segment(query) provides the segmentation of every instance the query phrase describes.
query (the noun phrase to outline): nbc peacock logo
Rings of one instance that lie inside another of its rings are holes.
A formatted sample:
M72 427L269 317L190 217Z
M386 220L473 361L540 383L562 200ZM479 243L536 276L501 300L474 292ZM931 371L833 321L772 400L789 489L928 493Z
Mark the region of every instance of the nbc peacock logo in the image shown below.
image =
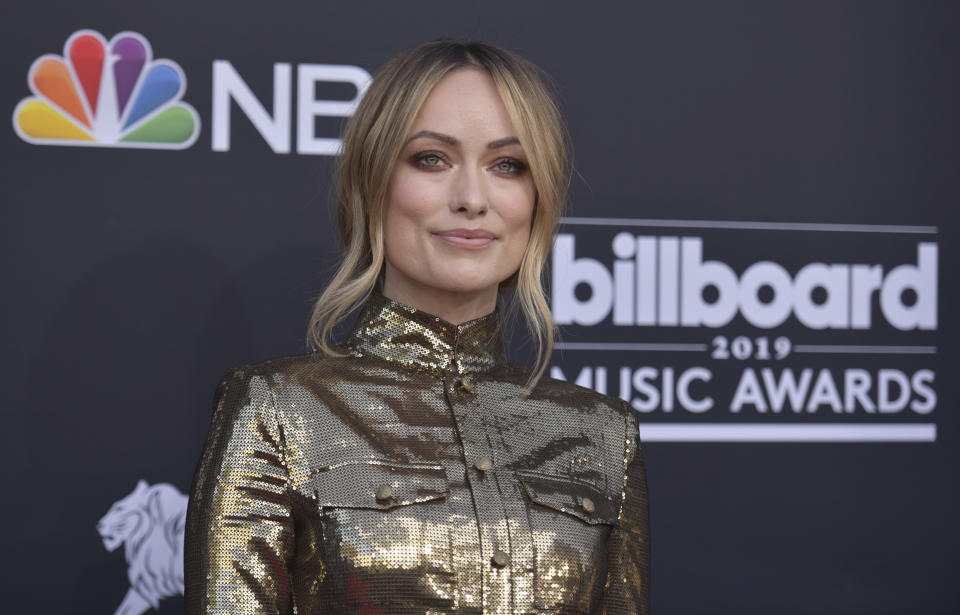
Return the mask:
M72 34L65 43L63 56L45 54L34 61L28 72L28 86L34 95L23 99L16 107L13 117L14 129L21 139L33 144L162 149L185 149L196 141L200 128L199 116L194 108L181 100L186 90L186 77L178 64L167 59L154 59L149 41L139 33L127 31L116 34L109 42L97 31L81 30Z

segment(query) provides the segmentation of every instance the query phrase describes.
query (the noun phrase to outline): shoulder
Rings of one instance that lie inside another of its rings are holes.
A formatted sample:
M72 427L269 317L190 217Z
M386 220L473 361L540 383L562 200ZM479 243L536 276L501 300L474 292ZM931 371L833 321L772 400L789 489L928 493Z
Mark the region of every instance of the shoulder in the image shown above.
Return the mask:
M574 412L579 418L579 425L591 424L605 432L611 439L622 439L628 452L639 445L640 433L640 425L637 413L629 402L620 398L600 393L594 390L567 381L543 377L528 398L535 403L539 400L548 403L552 408L560 409L567 416Z
M579 412L601 416L607 420L622 421L629 421L634 418L633 410L628 403L619 398L600 393L594 390L567 381L546 377L542 377L528 397L529 400L535 402L539 401L552 403L567 407L575 407Z
M277 357L254 363L236 365L228 370L219 381L214 397L215 421L223 422L256 420L270 423L283 421L285 402L295 398L305 388L321 395L337 383L347 381L347 371L356 368L357 362L351 356L331 357L316 353Z
M623 400L565 380L550 377L545 374L539 379L527 398L533 400L556 401L563 401L573 398L582 403L605 406L617 412L624 410L629 406ZM501 379L517 385L525 384L530 377L532 372L527 366L508 361L492 374L494 379Z
M356 361L352 356L348 355L342 357L328 356L318 353L286 356L272 358L255 363L237 365L228 370L221 380L220 386L236 383L245 383L249 386L253 381L262 382L275 392L279 392L285 385L319 378L334 379L348 371L356 368Z

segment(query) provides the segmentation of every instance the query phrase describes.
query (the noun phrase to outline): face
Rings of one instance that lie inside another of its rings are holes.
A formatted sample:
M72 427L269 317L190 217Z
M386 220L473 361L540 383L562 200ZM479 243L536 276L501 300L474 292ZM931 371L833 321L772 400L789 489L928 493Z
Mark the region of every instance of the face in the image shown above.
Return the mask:
M498 284L517 271L529 239L535 191L525 154L492 78L481 70L461 69L444 76L429 93L416 117L389 182L384 209L384 235L386 255L384 295L452 321L461 321L491 312L495 306Z

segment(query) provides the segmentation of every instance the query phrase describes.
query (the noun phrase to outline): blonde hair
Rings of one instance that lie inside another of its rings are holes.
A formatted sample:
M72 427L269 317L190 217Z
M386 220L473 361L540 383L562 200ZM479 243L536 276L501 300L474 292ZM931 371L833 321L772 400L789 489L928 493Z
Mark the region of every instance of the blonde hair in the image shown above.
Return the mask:
M536 368L527 384L529 390L546 370L553 347L555 327L546 296L543 277L556 228L565 204L570 174L570 144L568 132L546 76L534 64L507 50L487 44L446 39L425 43L405 51L392 59L379 71L344 129L342 150L336 164L335 176L338 230L344 256L334 276L315 304L309 324L309 340L314 348L330 356L339 356L331 341L333 329L366 300L381 275L384 264L383 208L388 182L417 113L431 89L447 74L457 69L472 68L486 71L495 83L529 163L536 194L529 241L518 270L501 283L501 288L511 287L537 350Z

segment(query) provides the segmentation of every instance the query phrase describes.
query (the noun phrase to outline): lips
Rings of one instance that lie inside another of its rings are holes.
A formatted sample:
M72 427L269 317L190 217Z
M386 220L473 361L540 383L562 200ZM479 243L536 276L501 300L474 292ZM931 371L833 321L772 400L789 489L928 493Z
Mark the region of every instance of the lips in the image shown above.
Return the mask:
M434 233L439 239L451 245L467 248L481 248L493 242L497 238L494 234L488 231L481 229L471 229L459 228Z

